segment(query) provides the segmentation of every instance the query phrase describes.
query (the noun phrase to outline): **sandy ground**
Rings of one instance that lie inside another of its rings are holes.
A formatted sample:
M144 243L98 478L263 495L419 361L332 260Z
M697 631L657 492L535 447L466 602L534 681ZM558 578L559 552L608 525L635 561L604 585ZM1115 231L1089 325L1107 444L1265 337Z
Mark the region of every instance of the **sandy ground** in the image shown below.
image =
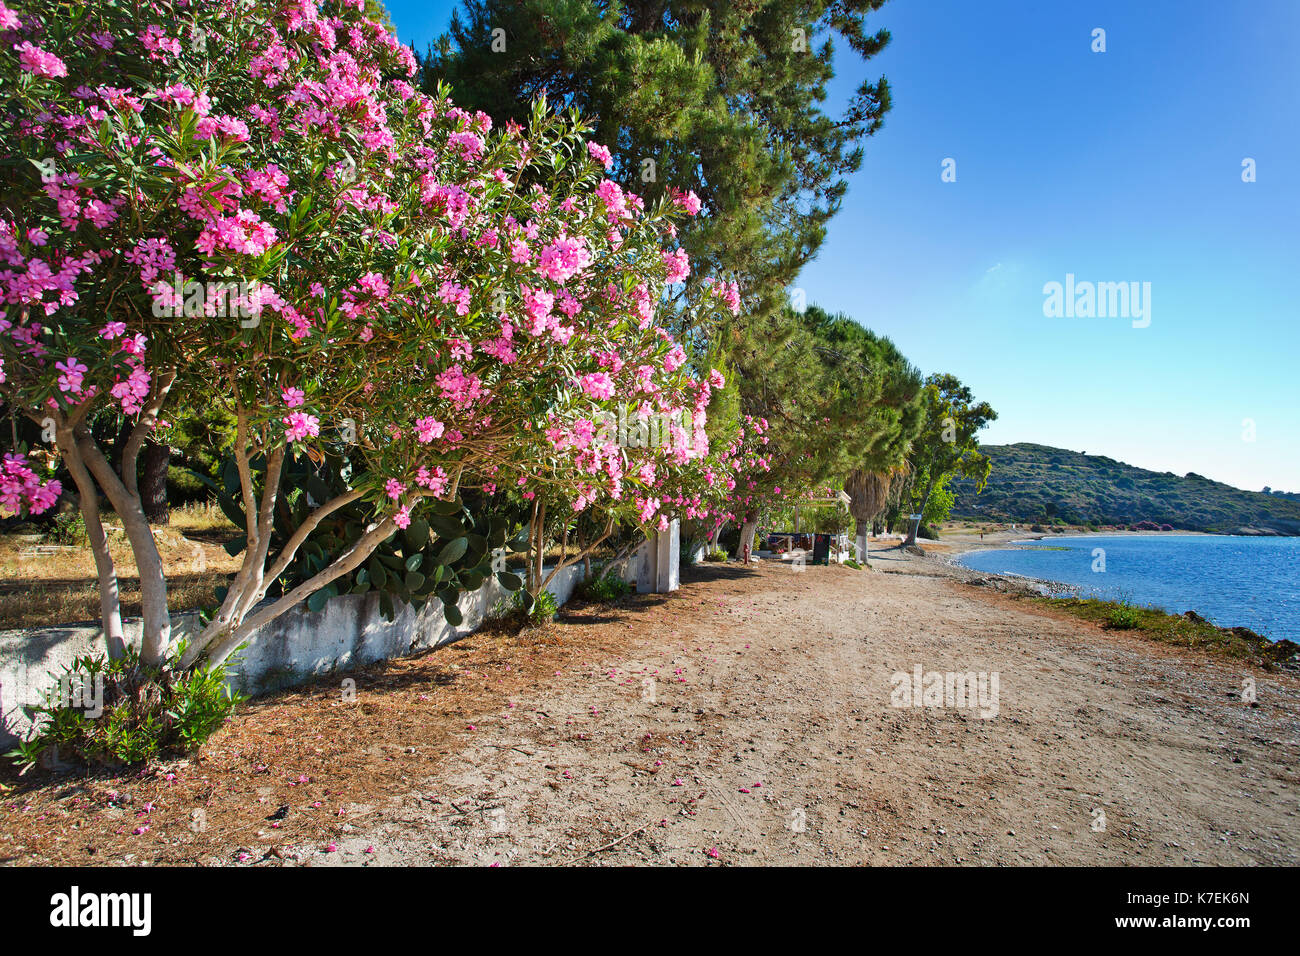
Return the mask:
M623 640L480 713L468 713L452 753L404 793L357 809L339 831L337 852L290 854L314 865L407 864L551 865L556 864L942 864L1295 864L1300 861L1300 677L1217 661L1043 612L1003 594L964 582L975 575L894 550L872 553L873 572L811 566L801 573L771 560L749 568L707 565L692 571L673 599L638 598L629 607L574 612L560 629L564 642L581 642L587 628L622 630ZM998 673L1000 690L996 717L967 707L891 707L891 676L923 671ZM1256 681L1258 707L1240 700L1244 678Z

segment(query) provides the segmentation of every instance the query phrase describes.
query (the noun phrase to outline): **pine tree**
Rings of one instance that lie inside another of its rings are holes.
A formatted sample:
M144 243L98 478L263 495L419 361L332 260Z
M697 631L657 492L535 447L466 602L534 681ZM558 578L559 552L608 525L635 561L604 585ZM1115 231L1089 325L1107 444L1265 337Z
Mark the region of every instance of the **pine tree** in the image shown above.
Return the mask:
M741 282L746 314L757 319L774 314L784 304L786 288L823 244L827 222L839 208L849 175L861 166L863 140L879 129L891 103L888 81L863 82L839 117L822 109L837 47L868 61L890 41L888 31L867 32L866 20L885 0L613 0L466 0L464 17L455 12L450 30L424 60L426 89L446 79L459 106L487 111L497 122L527 120L530 100L542 94L556 107L576 106L595 127L594 138L614 151L616 165L612 176L652 201L669 188L696 191L707 209L679 237L701 273L730 274Z
M923 394L925 417L920 433L914 443L910 461L915 481L912 501L917 513L924 514L932 494L952 474L975 479L977 493L983 490L991 469L991 460L979 450L976 434L990 422L996 420L997 414L987 402L975 402L972 390L951 374L937 374L928 376ZM915 545L917 524L913 521L905 545Z
M856 469L889 470L904 459L922 421L920 374L887 338L876 335L845 315L831 315L813 305L802 315L789 308L722 333L731 337L731 363L741 382L741 411L768 421L770 468L746 516L746 533L773 497L780 498L840 483Z

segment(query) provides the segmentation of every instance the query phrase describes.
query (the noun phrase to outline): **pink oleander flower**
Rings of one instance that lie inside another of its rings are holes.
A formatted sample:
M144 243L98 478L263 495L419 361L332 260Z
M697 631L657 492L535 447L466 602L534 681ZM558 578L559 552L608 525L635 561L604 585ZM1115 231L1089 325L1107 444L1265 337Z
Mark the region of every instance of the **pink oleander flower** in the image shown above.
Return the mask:
M613 157L611 151L606 147L594 142L587 142L587 149L589 154L593 159L602 164L605 169L610 169L613 165Z
M59 57L42 49L27 41L14 45L19 54L20 65L26 71L38 76L50 78L66 77L68 73L66 65ZM6 9L5 13L13 14Z
M286 387L282 392L282 397L286 405L290 408L296 408L302 406L305 401L305 394L302 389L295 387Z
M457 132L449 135L448 140L449 145L457 148L460 152L462 158L467 161L477 160L483 153L485 144L481 137L473 133L467 132Z
M680 344L675 344L668 354L664 357L664 367L666 371L672 372L681 367L686 362L686 353Z
M358 285L365 291L380 301L387 299L390 293L390 286L386 279L378 273L371 272L362 276L358 281Z
M36 515L43 513L56 503L62 490L61 483L55 479L42 483L23 455L6 454L0 468L0 516L6 517L19 515L25 507L29 514Z
M449 475L440 467L435 467L432 471L425 466L421 466L417 471L416 484L431 491L436 496L441 495L449 482Z
M615 393L614 382L606 372L597 372L580 377L580 384L583 391L593 398L604 399L612 398Z
M55 362L55 368L61 373L58 378L58 386L61 392L69 392L76 396L82 391L83 378L88 367L70 356L65 362Z
M168 36L160 25L150 25L141 38L142 42L146 49L150 51L154 59L165 59L164 54L169 54L176 57L182 52L180 42L177 38Z
M315 437L319 435L319 419L315 416L300 412L293 412L281 420L286 426L286 439L291 442L298 441L308 437Z
M685 280L689 275L691 270L689 258L684 249L679 248L674 251L662 253L661 258L667 270L666 282L671 285Z
M544 248L538 259L536 270L548 279L559 284L563 284L586 269L592 262L591 254L581 240L563 236Z
M250 138L250 131L244 122L233 117L225 116L208 116L202 118L197 122L194 136L196 140L205 140L214 138L232 142L247 142Z
M415 421L417 437L420 443L427 444L443 435L445 429L445 425L431 416L425 416Z

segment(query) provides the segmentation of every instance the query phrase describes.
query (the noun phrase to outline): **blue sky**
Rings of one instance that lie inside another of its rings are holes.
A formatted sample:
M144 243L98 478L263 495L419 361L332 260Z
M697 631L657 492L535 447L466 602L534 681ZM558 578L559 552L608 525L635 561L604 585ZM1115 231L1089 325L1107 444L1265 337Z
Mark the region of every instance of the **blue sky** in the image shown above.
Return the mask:
M1198 473L1246 488L1300 491L1300 55L1300 2L1259 0L1248 5L1198 1L891 0L871 22L892 32L891 47L864 68L843 51L832 97L836 104L866 75L889 77L895 99L819 255L798 280L809 301L844 312L893 339L923 371L952 371L1000 412L983 439L992 443L1031 441L1105 455L1155 470ZM1151 283L1150 326L1136 329L1128 318L1045 318L1043 284L1065 281L1068 272L1081 281ZM400 37L421 49L444 29L453 4L388 0ZM1242 161L1255 159L1257 181L1242 182ZM942 162L955 159L956 182L941 181ZM1091 51L1095 28L1105 29L1106 52Z

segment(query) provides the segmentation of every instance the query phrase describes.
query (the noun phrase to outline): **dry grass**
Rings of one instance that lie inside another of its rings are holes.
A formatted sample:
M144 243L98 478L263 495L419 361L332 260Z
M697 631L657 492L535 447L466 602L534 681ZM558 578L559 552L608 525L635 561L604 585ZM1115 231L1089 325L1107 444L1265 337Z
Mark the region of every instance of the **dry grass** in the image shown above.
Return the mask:
M0 534L0 630L99 620L99 596L94 558L84 541L71 545L58 544L38 533ZM239 559L228 554L222 545L238 531L214 505L193 504L171 510L171 524L153 529L169 585L169 608L180 611L215 604L215 591L238 569ZM112 556L117 572L124 616L138 616L141 610L138 573L130 546L114 514L104 515Z
M214 500L188 503L170 510L170 528L186 534L195 533L219 533L225 535L232 535L240 531L225 515Z

